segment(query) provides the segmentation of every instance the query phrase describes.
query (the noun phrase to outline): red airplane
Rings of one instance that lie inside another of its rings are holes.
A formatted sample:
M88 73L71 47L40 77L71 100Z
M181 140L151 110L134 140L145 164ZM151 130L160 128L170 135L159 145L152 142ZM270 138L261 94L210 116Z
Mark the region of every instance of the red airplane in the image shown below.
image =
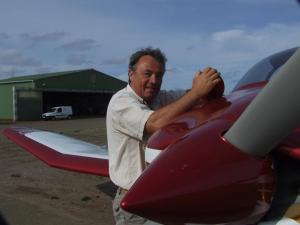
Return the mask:
M281 225L292 225L300 223L300 98L299 90L300 78L300 49L293 48L269 56L252 67L245 75L230 94L223 96L224 84L219 84L205 102L195 107L152 135L149 140L145 156L149 165L123 199L121 205L126 210L163 224L177 225L181 224L262 225L276 224ZM51 166L104 176L108 176L108 159L107 152L104 148L51 132L21 127L12 127L4 130L4 135Z

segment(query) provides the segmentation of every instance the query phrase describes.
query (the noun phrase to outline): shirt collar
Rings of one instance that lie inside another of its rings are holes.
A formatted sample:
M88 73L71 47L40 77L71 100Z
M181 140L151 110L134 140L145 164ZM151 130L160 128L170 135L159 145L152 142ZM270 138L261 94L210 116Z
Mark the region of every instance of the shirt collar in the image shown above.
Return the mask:
M134 90L133 90L129 84L128 84L126 88L126 89L132 97L133 97L139 101L143 103L144 103L144 101L141 97L136 94Z
M129 95L130 95L136 99L143 104L148 106L149 108L153 108L150 106L138 95L136 93L129 84L128 84L126 88L127 92L128 90Z

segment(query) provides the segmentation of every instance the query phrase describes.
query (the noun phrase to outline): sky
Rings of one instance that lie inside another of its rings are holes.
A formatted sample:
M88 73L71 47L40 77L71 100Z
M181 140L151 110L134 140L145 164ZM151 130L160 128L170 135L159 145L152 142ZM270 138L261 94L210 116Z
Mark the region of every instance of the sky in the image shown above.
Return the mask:
M131 54L138 49L151 46L162 50L168 58L167 69L164 78L163 89L185 89L190 88L195 72L208 66L216 68L220 71L225 82L225 89L228 93L243 75L258 61L269 55L285 49L300 46L300 3L295 0L118 0L0 0L0 79L12 77L54 72L93 68L104 73L126 81L127 77L128 60Z

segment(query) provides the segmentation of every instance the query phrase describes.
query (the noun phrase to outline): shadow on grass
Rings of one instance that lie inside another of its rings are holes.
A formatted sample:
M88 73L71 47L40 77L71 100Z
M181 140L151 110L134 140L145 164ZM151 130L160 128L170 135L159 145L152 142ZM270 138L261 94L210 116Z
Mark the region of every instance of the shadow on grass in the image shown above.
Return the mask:
M106 194L112 198L114 198L117 188L116 184L115 186L111 181L108 181L108 182L97 185L96 186L100 191Z

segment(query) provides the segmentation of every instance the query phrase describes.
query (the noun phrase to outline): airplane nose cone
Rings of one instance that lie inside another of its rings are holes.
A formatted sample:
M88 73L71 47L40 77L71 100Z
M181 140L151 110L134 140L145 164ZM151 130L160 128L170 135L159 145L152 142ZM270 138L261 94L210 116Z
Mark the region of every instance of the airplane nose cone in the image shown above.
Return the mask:
M231 123L222 121L214 121L195 129L175 143L170 146L160 154L144 172L129 191L122 201L120 206L125 210L131 212L158 222L175 224L184 222L197 223L219 223L240 220L250 215L255 211L260 211L261 218L268 209L274 190L274 177L271 160L265 159L259 159L244 153L240 151L222 138L221 134L230 127Z

